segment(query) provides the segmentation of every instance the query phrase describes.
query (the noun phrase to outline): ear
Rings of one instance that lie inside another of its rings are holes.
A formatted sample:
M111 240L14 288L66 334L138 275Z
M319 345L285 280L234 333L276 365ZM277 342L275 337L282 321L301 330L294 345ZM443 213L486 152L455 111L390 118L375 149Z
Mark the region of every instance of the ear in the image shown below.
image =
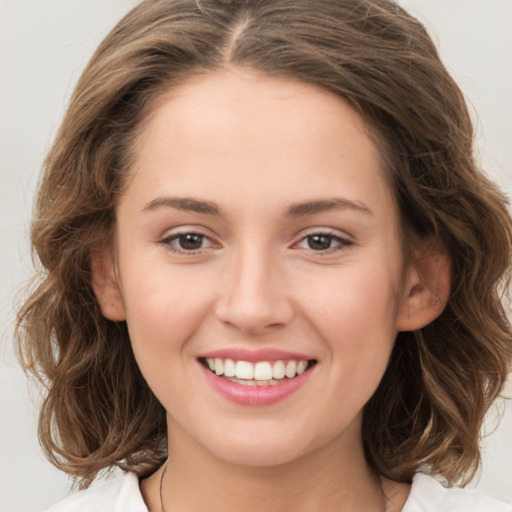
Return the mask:
M122 321L126 319L125 311L122 297L116 277L111 253L108 249L95 247L91 252L91 284L103 315L108 319L114 321Z
M410 266L404 290L403 298L397 321L397 331L411 331L419 329L427 325L434 320L441 314L445 307L450 295L451 263L448 253L439 237L421 243L420 247L415 252L415 260Z

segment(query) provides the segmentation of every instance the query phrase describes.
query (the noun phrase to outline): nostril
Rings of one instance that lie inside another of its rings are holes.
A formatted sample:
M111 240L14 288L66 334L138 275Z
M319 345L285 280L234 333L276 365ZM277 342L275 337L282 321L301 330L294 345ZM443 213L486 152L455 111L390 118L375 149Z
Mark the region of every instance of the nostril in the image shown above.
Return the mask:
M293 306L282 292L283 288L276 283L272 283L270 279L256 270L251 276L243 275L232 289L228 284L221 294L215 307L215 317L225 325L238 330L245 334L258 335L271 329L287 325L293 320L294 314Z

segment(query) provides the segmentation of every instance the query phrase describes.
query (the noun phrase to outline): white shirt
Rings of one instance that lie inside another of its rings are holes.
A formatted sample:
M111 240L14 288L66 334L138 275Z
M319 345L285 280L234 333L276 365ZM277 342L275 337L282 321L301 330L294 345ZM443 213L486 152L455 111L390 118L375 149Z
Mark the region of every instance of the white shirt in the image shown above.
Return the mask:
M413 480L410 493L402 512L512 512L512 506L481 494L474 490L455 488L445 488L438 481L431 477L423 474L416 474ZM140 491L138 477L133 473L127 473L126 475L95 485L68 498L47 510L47 512L148 512Z

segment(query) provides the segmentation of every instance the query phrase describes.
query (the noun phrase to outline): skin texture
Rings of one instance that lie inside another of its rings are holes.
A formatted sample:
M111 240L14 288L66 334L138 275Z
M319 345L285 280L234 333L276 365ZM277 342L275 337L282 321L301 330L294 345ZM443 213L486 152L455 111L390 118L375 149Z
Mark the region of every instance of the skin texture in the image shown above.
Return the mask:
M118 206L115 256L106 248L93 260L93 284L105 317L127 321L134 353L148 384L167 411L170 458L164 486L165 510L208 510L214 503L218 510L384 510L383 488L389 500L387 510L399 510L407 496L407 486L386 481L382 484L366 465L361 439L362 409L378 385L385 370L397 331L421 328L440 313L448 287L449 264L443 255L420 254L421 265L405 268L398 232L398 211L376 148L370 139L360 116L342 99L315 86L260 75L248 70L231 69L196 77L174 88L161 98L139 132L132 175ZM317 362L304 386L283 400L264 407L243 406L226 400L209 386L197 358L209 350L276 348L300 353ZM159 471L141 484L149 510L160 510ZM199 234L199 248L191 251L181 246L185 232ZM185 198L208 203L207 212L190 211L190 204L168 198ZM311 249L311 235L323 235L329 249ZM335 199L338 205L327 208L296 206Z

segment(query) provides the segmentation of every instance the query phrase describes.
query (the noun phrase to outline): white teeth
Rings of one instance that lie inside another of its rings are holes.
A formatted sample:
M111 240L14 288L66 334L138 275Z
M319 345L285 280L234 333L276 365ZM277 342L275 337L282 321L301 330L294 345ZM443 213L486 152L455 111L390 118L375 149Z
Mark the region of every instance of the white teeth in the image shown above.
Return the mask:
M259 380L267 380L272 379L273 375L273 371L270 362L257 362L254 367L254 379Z
M253 363L246 361L234 361L233 359L211 358L207 358L206 362L211 371L219 376L223 375L231 380L236 381L241 380L254 382L254 385L258 385L263 386L275 383L285 378L291 379L305 372L308 366L308 361L304 360L297 361L293 360L272 362L264 361Z
M215 366L215 373L218 375L222 375L224 372L224 364L223 360L219 358L215 358L214 362Z
M285 366L283 361L278 361L274 363L272 370L272 375L274 379L283 379L285 376Z
M297 364L295 361L291 360L292 361L288 361L286 365L285 372L286 377L291 378L295 377L296 374Z
M252 380L238 379L235 377L231 377L233 378L225 378L229 381L244 385L253 386L265 386L269 385L270 386L274 385L279 384L279 380L272 379L267 381Z
M307 361L301 360L297 365L297 374L299 375L303 373L306 369L307 365Z
M254 367L252 363L245 361L237 361L235 368L235 374L238 379L253 379L254 375Z
M234 377L236 373L235 366L235 362L231 359L226 359L224 363L224 375L227 377Z

